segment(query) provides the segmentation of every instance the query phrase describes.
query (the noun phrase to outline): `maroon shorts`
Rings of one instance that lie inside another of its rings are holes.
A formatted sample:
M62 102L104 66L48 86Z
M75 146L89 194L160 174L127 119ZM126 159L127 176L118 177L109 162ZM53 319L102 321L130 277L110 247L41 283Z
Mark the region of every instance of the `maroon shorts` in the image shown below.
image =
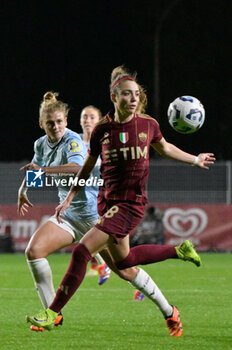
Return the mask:
M107 201L102 197L98 202L98 212L101 217L95 227L113 237L117 244L122 239L132 232L135 228L140 222L143 217L144 213L144 204L130 201Z

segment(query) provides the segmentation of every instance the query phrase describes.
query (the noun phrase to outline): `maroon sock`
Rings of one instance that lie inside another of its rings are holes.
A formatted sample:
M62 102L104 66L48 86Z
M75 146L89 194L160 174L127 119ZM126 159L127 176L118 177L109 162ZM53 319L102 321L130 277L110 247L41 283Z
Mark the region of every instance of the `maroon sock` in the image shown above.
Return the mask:
M178 258L175 248L176 247L164 245L140 245L130 249L130 251L128 255L125 259L121 261L116 263L116 265L119 269L123 269L138 265L145 265L147 264L159 262L170 258Z
M73 248L71 260L69 267L56 293L56 295L52 303L48 308L58 313L61 312L60 311L69 300L75 292L81 283L84 278L88 261L90 261L92 257L88 250L83 244L79 243Z
M98 262L96 258L94 257L92 257L91 260L91 267L97 268L98 264Z

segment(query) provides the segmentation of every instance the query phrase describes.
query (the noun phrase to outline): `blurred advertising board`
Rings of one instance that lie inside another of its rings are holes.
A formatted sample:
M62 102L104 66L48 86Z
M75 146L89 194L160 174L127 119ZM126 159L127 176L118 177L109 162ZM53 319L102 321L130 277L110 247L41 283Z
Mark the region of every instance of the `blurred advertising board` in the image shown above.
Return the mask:
M199 251L232 251L232 205L220 204L204 204L159 204L151 204L161 209L164 211L163 223L164 223L165 244L176 245L180 244L185 239L190 239L196 246ZM17 214L16 205L4 205L0 207L0 237L10 237L12 241L14 251L19 252L24 252L30 238L39 226L43 224L50 216L54 214L55 209L55 205L38 205L31 208L25 216L19 217Z

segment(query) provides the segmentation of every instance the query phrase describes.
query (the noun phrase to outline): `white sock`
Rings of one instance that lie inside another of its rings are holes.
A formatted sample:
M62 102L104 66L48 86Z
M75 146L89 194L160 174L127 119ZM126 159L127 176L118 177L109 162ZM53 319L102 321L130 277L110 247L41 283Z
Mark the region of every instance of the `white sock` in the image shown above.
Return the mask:
M101 256L99 256L101 255L97 253L94 257L95 257L99 265L101 265L105 264L105 262Z
M173 309L164 296L161 291L152 279L143 269L139 268L139 270L134 280L130 282L134 287L139 290L153 302L156 304L165 317L168 317L172 315L173 311Z
M27 260L28 265L35 283L36 289L44 308L45 309L49 308L48 307L52 302L55 296L55 291L53 283L52 272L49 264L47 259L45 258L41 258L39 259L31 260Z

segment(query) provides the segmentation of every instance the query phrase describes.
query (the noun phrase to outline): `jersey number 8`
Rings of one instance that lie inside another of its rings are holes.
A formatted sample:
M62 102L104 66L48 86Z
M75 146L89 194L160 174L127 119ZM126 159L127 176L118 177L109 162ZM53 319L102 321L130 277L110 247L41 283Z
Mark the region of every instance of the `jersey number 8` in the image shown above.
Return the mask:
M106 212L105 217L108 218L112 218L116 212L117 213L119 211L119 207L115 205L112 207Z

